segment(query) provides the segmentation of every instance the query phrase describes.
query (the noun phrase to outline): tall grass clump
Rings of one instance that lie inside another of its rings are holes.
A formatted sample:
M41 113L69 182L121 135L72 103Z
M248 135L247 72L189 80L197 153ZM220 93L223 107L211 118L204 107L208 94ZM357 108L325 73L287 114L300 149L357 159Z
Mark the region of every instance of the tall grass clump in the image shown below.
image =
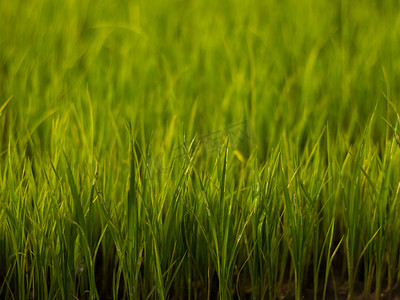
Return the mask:
M0 1L0 299L213 299L391 299L399 293L400 277L399 169L400 153L399 81L400 77L400 9L398 1L294 1L221 1L214 3L202 1L112 1L72 0L63 1Z

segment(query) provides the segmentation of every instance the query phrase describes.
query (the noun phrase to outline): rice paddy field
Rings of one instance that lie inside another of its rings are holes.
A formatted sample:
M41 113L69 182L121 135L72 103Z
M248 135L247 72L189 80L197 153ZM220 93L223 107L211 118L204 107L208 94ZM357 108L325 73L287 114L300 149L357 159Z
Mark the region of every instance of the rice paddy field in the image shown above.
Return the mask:
M342 0L328 1L306 0L137 1L47 0L2 0L0 4L0 299L328 299L399 299L400 295L400 101L400 3L394 0Z

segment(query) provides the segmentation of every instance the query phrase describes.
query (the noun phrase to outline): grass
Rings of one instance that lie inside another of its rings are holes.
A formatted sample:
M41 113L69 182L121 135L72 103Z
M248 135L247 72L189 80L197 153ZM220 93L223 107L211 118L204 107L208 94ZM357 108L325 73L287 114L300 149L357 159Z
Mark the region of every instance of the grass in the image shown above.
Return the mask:
M400 17L399 2L390 0L374 1L244 1L196 2L175 0L150 2L140 1L7 1L0 2L0 297L7 299L291 299L389 298L399 293L400 273L399 146Z

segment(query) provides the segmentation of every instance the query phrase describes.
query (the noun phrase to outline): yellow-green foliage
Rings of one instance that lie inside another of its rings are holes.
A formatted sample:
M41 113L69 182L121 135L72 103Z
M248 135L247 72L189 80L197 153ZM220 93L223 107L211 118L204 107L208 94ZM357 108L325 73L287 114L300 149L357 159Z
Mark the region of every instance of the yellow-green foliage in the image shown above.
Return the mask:
M398 202L400 178L399 98L400 94L400 2L392 0L320 1L315 0L183 1L1 0L0 5L0 298L19 299L109 299L230 299L272 299L291 293L298 299L306 298L323 299L329 291L338 295L342 284L351 298L363 293L375 293L377 298L399 284L400 211Z

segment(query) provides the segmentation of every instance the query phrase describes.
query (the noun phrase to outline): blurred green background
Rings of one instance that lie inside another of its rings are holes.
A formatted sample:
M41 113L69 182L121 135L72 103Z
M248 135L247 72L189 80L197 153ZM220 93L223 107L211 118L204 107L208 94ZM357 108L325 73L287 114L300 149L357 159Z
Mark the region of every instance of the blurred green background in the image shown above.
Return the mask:
M78 146L80 129L93 137L92 142L99 153L114 145L115 132L125 132L124 119L131 119L141 139L149 139L151 133L160 144L176 127L190 138L197 134L206 134L244 120L249 121L256 135L258 144L264 154L277 143L283 133L301 147L310 135L318 135L328 121L332 132L345 132L350 142L357 138L377 106L377 115L386 117L385 95L395 102L399 95L400 56L399 47L400 33L399 2L390 0L378 1L294 1L189 1L2 1L0 5L0 102L14 96L8 107L14 119L13 130L34 130L33 137L42 150L52 149L53 130L63 130L67 140ZM59 128L43 125L58 117L68 116L68 126ZM385 123L380 119L374 128L376 142L384 132Z

